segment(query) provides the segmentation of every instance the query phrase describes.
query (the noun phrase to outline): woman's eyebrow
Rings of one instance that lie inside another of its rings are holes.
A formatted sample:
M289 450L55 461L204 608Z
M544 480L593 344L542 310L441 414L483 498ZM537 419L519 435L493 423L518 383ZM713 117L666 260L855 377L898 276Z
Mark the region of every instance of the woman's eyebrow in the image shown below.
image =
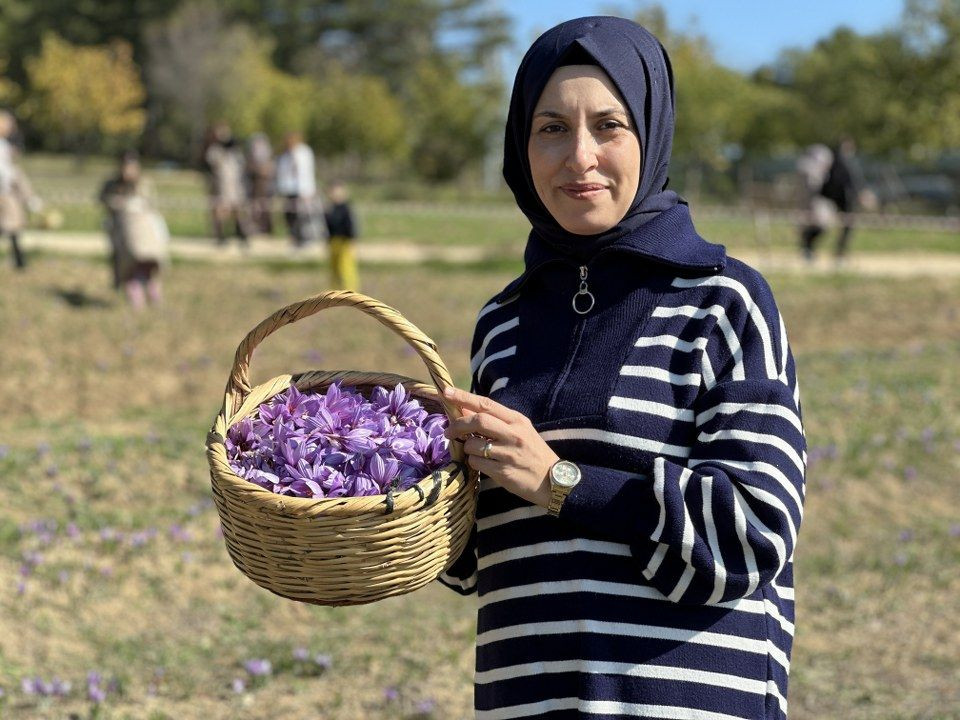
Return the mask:
M624 117L628 117L626 111L620 108L605 108L591 113L592 118L602 117L612 115L620 115ZM534 118L540 117L544 117L556 119L565 119L567 116L563 113L553 110L542 110L534 114Z

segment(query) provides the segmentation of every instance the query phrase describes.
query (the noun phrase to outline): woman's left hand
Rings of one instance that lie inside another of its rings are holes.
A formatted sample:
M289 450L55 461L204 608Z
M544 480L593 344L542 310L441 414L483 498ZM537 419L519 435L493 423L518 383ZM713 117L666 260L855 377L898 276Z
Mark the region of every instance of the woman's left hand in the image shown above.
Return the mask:
M468 465L484 474L506 490L536 505L548 507L551 495L548 474L551 467L559 458L540 436L527 417L490 399L455 388L447 388L445 398L462 409L463 417L451 421L445 433L448 438L463 440ZM490 441L488 457L484 457L484 446Z

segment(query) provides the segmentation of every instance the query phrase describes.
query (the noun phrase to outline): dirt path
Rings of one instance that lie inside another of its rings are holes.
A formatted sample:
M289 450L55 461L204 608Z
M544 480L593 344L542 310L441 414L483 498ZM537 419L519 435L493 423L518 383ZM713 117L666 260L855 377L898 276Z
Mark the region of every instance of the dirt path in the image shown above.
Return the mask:
M389 263L413 264L428 261L436 261L454 264L483 262L512 256L497 247L447 246L418 244L402 240L390 241L362 240L357 243L356 250L359 262L372 264ZM177 237L170 242L173 257L232 263L270 261L295 262L299 260L322 260L327 256L324 244L294 252L285 240L277 239L253 239L249 251L241 251L235 243L219 249L210 238L193 238ZM891 253L873 252L856 254L838 270L843 272L882 277L920 277L925 276L960 277L960 253ZM72 233L29 231L23 237L23 248L60 254L105 257L107 253L106 238L100 233ZM823 274L837 272L838 268L826 255L810 266L795 254L780 250L760 251L746 249L732 252L734 256L764 272L801 272ZM522 248L518 245L513 258L522 258Z

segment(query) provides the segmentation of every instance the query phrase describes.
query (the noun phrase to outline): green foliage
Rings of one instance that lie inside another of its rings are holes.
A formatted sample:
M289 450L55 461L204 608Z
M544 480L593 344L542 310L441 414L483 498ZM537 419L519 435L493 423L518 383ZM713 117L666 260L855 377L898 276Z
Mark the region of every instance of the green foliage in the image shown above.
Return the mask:
M320 154L332 159L350 153L366 158L380 156L395 160L403 158L407 150L403 108L399 100L390 90L385 80L375 76L350 73L332 63L322 78L318 80L312 94L309 140Z
M145 121L145 112L142 106L145 95L130 46L122 41L115 41L108 46L75 46L51 33L44 37L39 55L26 62L29 89L20 109L35 127L51 138L61 138L60 146L69 149L85 149L98 139L122 140L134 137L141 132Z
M434 63L422 63L415 70L409 108L411 117L412 151L412 164L419 175L427 180L442 181L457 177L467 164L480 160L486 153L489 139L496 125L497 116L490 109L497 106L492 95L497 91L493 88L488 91L459 82L457 76L450 68Z

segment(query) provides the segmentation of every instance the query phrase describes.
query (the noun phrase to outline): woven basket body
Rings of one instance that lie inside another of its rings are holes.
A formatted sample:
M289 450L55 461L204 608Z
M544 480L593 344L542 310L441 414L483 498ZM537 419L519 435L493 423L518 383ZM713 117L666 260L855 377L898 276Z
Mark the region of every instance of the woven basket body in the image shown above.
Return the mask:
M413 591L431 582L459 556L466 544L474 522L478 476L464 464L461 444L450 443L454 461L408 490L388 496L348 497L316 500L277 495L236 475L228 463L224 441L228 428L256 411L260 404L294 384L300 391L322 390L335 381L357 388L367 396L376 384L391 387L399 382L431 412L445 412L450 417L460 416L459 409L443 400L441 392L451 381L432 341L393 309L361 294L334 290L283 308L252 330L238 348L222 408L206 440L212 489L229 555L237 567L258 585L286 598L321 605L355 605ZM378 319L406 339L424 360L433 381L432 385L394 374L347 371L316 371L293 376L284 374L251 389L248 383L249 360L256 345L278 328L329 307L353 306Z

